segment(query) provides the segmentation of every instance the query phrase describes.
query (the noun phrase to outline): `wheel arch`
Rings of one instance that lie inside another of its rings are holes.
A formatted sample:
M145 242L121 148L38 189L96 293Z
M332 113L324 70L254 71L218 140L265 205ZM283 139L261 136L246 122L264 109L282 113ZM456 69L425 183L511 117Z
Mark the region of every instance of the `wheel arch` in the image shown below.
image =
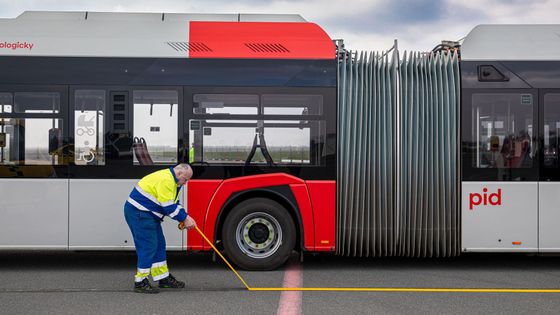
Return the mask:
M277 202L285 208L295 224L296 234L296 250L304 250L304 228L299 208L296 199L288 185L283 185L281 186L276 186L245 190L234 193L229 197L223 205L217 217L216 223L216 227L214 231L214 238L221 249L222 247L222 229L226 218L236 205L246 200L257 198L266 198Z

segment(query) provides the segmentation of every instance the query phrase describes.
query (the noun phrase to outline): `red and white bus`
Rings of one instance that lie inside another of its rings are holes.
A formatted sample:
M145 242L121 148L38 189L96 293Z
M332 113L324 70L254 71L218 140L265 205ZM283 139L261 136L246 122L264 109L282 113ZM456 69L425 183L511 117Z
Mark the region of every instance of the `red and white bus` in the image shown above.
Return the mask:
M477 26L461 47L461 71L451 85L456 86L461 123L449 124L461 145L438 147L419 163L408 163L421 168L427 157L446 162L444 157L457 156L460 163L443 164L449 174L461 174L432 184L430 170L423 169L419 180L410 168L399 169L417 151L401 151L399 146L425 131L421 123L403 133L398 123L377 131L395 134L396 141L382 144L397 153L377 170L352 168L352 174L392 174L402 176L383 189L367 183L354 198L370 198L362 193L375 189L376 198L385 193L390 201L380 210L372 203L352 202L352 210L337 204L337 196L351 190L340 190L338 176L349 170L339 167L341 153L351 147L338 147L340 134L340 73L336 45L320 27L295 15L101 13L93 12L26 12L16 18L0 20L0 249L124 250L134 248L122 212L123 203L137 180L146 174L182 162L191 162L195 175L180 196L199 226L238 266L252 270L273 269L283 264L292 251L333 252L357 256L402 255L407 256L446 256L481 251L560 252L560 234L554 226L558 218L558 130L560 123L559 45L548 36L560 30L558 26ZM212 250L197 233L179 231L172 220L164 221L168 250ZM412 89L402 81L401 103L415 98L404 93ZM448 136L447 131L432 125L430 133ZM392 119L404 118L406 107L401 106ZM369 130L367 125L352 126L351 119L343 127ZM548 43L538 49L530 49L528 43ZM437 200L420 199L422 193L441 198ZM385 93L396 92L388 84ZM337 245L337 236L346 241Z

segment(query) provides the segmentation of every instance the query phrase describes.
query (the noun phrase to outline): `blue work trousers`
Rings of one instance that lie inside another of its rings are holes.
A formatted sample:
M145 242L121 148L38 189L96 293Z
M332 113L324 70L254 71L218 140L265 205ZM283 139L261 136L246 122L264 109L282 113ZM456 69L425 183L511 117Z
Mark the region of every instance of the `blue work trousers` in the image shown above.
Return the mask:
M162 221L149 212L139 210L127 202L124 207L124 212L126 221L132 233L137 255L137 265L138 269L148 269L152 267L152 264L166 261L166 243L162 229L161 224Z

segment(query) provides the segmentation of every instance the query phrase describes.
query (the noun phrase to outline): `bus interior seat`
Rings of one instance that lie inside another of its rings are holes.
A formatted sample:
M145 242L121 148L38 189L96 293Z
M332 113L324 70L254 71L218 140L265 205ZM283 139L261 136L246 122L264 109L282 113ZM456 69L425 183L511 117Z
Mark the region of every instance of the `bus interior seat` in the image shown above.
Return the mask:
M136 157L140 165L152 165L154 164L152 159L148 151L145 139L143 138L134 137L133 142L133 150Z

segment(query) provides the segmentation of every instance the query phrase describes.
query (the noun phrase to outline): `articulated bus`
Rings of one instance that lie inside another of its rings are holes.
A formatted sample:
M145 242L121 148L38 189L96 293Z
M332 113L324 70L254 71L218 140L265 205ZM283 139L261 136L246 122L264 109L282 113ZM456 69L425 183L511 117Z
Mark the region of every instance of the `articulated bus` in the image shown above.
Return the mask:
M0 249L67 250L125 250L135 248L121 208L137 180L148 173L184 162L190 163L195 173L180 197L203 232L239 266L251 270L274 269L284 263L293 250L312 252L336 252L337 141L337 47L323 29L294 15L100 13L92 12L26 12L14 19L0 19ZM557 131L560 126L560 83L557 40L536 53L522 42L504 52L498 37L504 32L517 36L522 29L481 26L472 31L461 49L462 85L462 251L560 251L560 233L555 230L559 204ZM169 250L211 251L211 247L194 231L183 232L168 218L163 224ZM530 31L554 32L553 27Z

